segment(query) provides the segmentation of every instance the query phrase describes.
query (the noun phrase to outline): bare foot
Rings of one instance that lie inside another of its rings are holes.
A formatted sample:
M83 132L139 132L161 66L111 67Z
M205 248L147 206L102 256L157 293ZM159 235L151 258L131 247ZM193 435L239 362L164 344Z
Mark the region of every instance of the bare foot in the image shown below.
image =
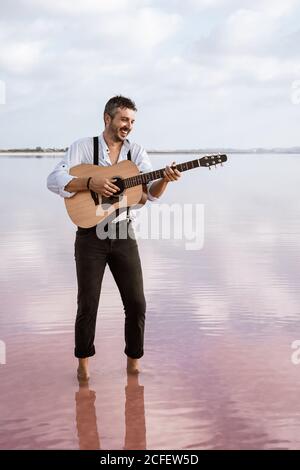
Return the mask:
M131 374L137 374L140 372L139 361L138 359L132 359L134 358L127 357L127 372Z
M88 358L80 358L79 360L79 364L77 370L77 378L79 382L85 382L89 380L89 379Z

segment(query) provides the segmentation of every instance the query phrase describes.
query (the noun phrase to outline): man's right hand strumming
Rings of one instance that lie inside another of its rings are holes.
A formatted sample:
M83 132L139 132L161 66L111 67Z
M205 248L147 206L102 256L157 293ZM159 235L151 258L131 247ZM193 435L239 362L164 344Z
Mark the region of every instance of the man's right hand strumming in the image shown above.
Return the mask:
M90 181L89 185L89 189L103 196L108 197L112 196L113 195L120 190L119 189L116 185L113 184L114 179L109 179L101 177L95 176Z
M119 191L119 188L115 185L113 183L114 180L97 176L90 178L86 177L84 178L74 178L66 185L64 189L69 192L72 193L72 192L85 191L89 189L101 195L102 196L109 197ZM90 179L89 184L89 188L87 188L87 184L89 179Z

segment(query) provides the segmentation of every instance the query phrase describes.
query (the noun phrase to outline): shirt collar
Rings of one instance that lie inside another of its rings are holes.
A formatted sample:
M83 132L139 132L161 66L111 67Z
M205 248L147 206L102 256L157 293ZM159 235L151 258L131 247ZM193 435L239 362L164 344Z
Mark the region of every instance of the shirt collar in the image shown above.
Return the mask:
M103 157L105 161L111 165L111 162L109 156L109 149L105 140L102 132L99 137L99 141L101 146L102 152ZM127 159L127 155L129 150L130 150L130 141L127 139L125 139L121 148L119 159L118 161L122 160Z

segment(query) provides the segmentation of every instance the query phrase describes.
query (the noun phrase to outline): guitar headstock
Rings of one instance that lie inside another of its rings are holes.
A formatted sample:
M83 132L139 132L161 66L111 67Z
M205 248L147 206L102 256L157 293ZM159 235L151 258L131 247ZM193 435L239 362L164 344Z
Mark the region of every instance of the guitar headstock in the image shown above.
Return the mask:
M198 160L200 161L199 162L200 166L207 167L210 169L211 166L215 166L222 163L227 161L227 155L225 154L217 154L213 155L206 155Z

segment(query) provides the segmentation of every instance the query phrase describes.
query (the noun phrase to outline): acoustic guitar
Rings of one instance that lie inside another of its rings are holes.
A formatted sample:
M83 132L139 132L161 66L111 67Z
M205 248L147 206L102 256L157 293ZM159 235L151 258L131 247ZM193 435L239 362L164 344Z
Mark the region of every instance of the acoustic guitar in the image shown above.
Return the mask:
M164 168L146 173L141 173L133 161L125 160L109 167L103 167L91 164L82 164L74 166L70 170L70 175L78 177L94 177L99 176L109 179L114 179L114 183L120 190L111 197L104 197L94 192L89 190L77 192L72 198L65 198L65 203L67 211L73 223L80 227L87 228L102 224L106 224L115 218L117 209L119 214L131 207L139 205L142 197L143 186L151 181L163 178ZM177 164L172 167L182 172L200 167L210 168L228 160L226 154L218 154L216 155L206 155L201 158L186 162Z

